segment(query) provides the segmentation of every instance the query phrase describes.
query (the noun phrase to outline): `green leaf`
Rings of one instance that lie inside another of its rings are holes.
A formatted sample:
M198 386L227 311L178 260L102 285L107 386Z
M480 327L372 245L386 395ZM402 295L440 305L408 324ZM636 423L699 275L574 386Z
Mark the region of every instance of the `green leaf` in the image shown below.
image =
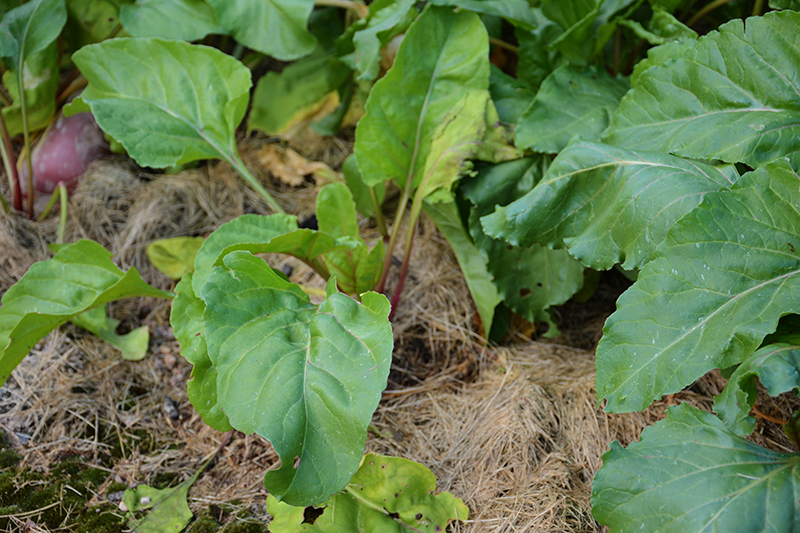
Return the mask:
M406 34L392 68L373 88L366 105L366 114L358 123L354 150L365 182L373 186L390 178L404 188L409 179L415 189L422 182L426 166L430 169L439 154L434 153L431 143L436 132L442 133L445 117L451 123L458 118L453 111L455 106L463 108L467 95L474 91L485 93L488 99L488 39L485 28L476 14L467 12L454 13L448 8L431 6L419 17ZM477 94L472 101L474 105L481 105ZM485 101L478 114L485 112ZM479 123L484 123L483 117L478 116ZM443 139L441 144L449 144Z
M148 245L146 252L149 259L153 265L163 273L172 279L179 280L186 274L194 271L194 263L196 255L205 240L203 237L176 237L174 238L157 240Z
M800 392L800 346L788 344L779 343L763 347L749 357L735 370L723 392L715 400L714 409L730 430L739 435L749 435L755 429L756 419L749 414L755 403L757 394L755 380L756 376L770 395L775 396L794 389L795 393Z
M413 0L388 0L374 2L370 5L368 18L364 27L355 32L352 39L355 53L355 68L359 73L358 79L371 81L378 78L380 71L381 49L394 37L404 32L414 20L417 15Z
M299 531L307 531L313 527L309 525L303 526L305 508L290 505L284 502L280 501L271 494L268 494L266 502L266 508L272 518L269 522L268 532L273 533L296 533Z
M796 11L800 10L800 1L796 0L769 0L769 7L776 9L788 9Z
M170 318L170 322L181 348L181 354L193 365L192 378L187 385L187 396L206 424L220 431L228 431L232 428L227 417L219 405L217 398L217 371L211 361L208 352L204 320L205 304L194 292L192 286L192 274L187 274L177 285L175 291L177 296L173 302Z
M359 212L364 216L371 217L375 217L375 209L371 199L370 187L365 184L359 169L355 155L353 153L345 159L341 169ZM373 187L375 196L378 206L382 206L386 191L386 186L383 182Z
M482 221L486 234L525 247L535 242L551 247L567 247L572 255L588 267L600 270L610 269L618 261L627 270L639 268L652 258L657 246L677 220L696 207L706 193L730 187L733 179L716 167L655 152L632 152L597 143L576 142L563 150L550 167L542 182L524 197L486 217Z
M246 112L251 82L249 70L236 60L215 49L181 42L156 39L115 39L84 47L73 55L73 60L90 83L79 98L89 105L100 127L123 145L130 156L143 166L162 168L202 159L222 158L230 162L236 158L235 130Z
M134 267L124 274L110 261L111 253L93 241L81 240L74 244L62 247L53 259L33 264L19 281L3 295L0 315L0 382L5 382L13 370L38 341L60 325L89 309L120 299L137 296L172 297L171 293L155 289L143 281Z
M540 23L534 31L526 31L516 28L515 34L519 43L517 75L520 81L530 86L532 90L537 90L547 76L566 61L565 57L557 50L549 47L550 43L559 38L563 32L560 26L544 17L540 9L534 11L538 16Z
M621 77L611 77L604 68L592 67L580 68L564 65L556 70L545 79L538 92L535 99L522 115L516 132L517 146L545 153L556 153L565 148L575 134L587 141L597 141L602 133L608 126L611 114L616 110L620 100L630 87L627 80Z
M307 26L309 17L314 6L314 0L274 0L267 2L260 0L206 0L213 9L217 20L238 42L251 49L284 61L290 61L309 55L318 45L316 38L308 32Z
M351 75L351 70L331 54L319 54L296 62L288 66L279 73L269 72L258 81L253 97L253 105L248 121L248 130L260 130L272 135L283 135L299 122L305 120L317 112L325 98L335 92Z
M800 202L800 179L787 161L782 158L743 176L731 190L706 194L702 204L676 223L658 250L656 258L641 270L638 280L618 301L618 310L607 320L603 338L597 348L597 389L599 398L608 397L608 411L642 410L663 394L676 392L713 368L727 368L742 362L756 350L765 336L774 330L781 315L800 312L800 221L796 207Z
M714 416L683 403L668 410L666 419L645 430L640 441L624 449L615 441L603 458L603 466L596 475L593 484L592 513L596 520L616 531L653 531L670 532L693 531L797 531L797 496L800 485L800 455L778 453L759 447L732 433Z
M542 0L542 13L549 19L556 22L564 32L548 45L559 51L575 65L587 65L594 54L594 26L603 2L595 0Z
M337 239L341 237L352 237L360 239L359 229L355 205L352 195L346 185L342 183L332 183L322 187L318 194L316 212L319 230Z
M134 37L158 37L177 40L194 41L201 39L209 34L228 34L227 30L218 22L210 5L204 0L138 0L135 5L123 5L120 10L120 24Z
M133 4L134 0L66 0L67 21L62 33L62 39L70 53L75 51L88 44L96 43L107 39L117 29L120 22L120 10L129 4Z
M490 80L490 85L489 90L493 101L497 110L498 116L501 121L508 124L516 124L525 109L529 107L537 93L529 86L513 77L506 74L494 65L491 65Z
M247 433L256 432L269 440L281 458L282 467L266 473L265 486L270 493L292 505L310 505L320 503L345 486L357 468L366 438L366 430L386 384L392 353L392 333L388 319L389 303L381 294L367 293L362 296L363 305L340 293L327 297L317 308L286 287L265 263L245 252L234 252L224 258L225 268L214 269L203 291L210 355L218 371L219 402L234 427ZM254 316L251 320L233 322L231 316L235 308L242 317ZM222 337L226 338L215 356L213 348Z
M510 246L505 242L487 237L480 224L480 218L494 210L496 206L515 200L529 192L542 177L543 158L522 159L487 167L479 171L476 177L464 181L460 189L465 197L473 204L469 217L469 228L476 245L488 262L488 268L498 292L504 303L515 312L530 321L542 321L550 324L546 336L555 336L559 333L548 310L552 306L564 303L582 287L584 267L564 250L550 250L534 244L526 247Z
M667 63L649 68L641 74L632 90L622 101L604 138L605 142L630 149L663 151L698 159L718 159L728 162L741 162L757 167L788 153L800 150L800 104L798 99L800 71L797 49L800 45L800 13L788 11L768 13L762 17L731 21L698 41L694 46L677 47L678 54Z
M440 232L444 235L454 252L480 316L487 338L491 330L496 306L500 303L501 299L493 282L492 276L487 269L487 259L473 243L462 222L455 203L443 203L431 204L426 202L423 206L424 211L428 214L435 223Z
M502 18L514 25L527 30L531 30L537 27L539 22L533 11L529 2L525 0L431 0L431 4L443 6L455 6L478 13Z
M43 49L29 55L25 60L22 72L24 76L23 85L25 93L25 101L29 131L42 130L50 124L56 109L56 96L59 80L58 57L58 47L55 41ZM3 84L12 100L12 105L3 108L2 112L9 135L13 137L23 132L21 105L19 97L19 83L16 66L5 71L2 76Z
M32 54L44 49L58 37L67 19L67 15L64 0L33 0L5 13L0 24L0 57L9 58L17 72L22 71L25 60Z
M76 326L85 329L98 336L121 351L123 359L130 361L137 361L143 359L146 355L149 342L149 331L146 325L122 335L116 334L115 329L120 324L119 320L108 317L106 313L106 305L102 305L74 316L71 320Z

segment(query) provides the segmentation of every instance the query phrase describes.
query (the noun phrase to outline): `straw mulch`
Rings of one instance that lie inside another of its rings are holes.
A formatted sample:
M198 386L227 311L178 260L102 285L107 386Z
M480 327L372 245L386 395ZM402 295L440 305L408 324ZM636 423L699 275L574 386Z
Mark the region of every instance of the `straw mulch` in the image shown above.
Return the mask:
M438 477L438 487L463 499L471 510L470 522L450 528L462 532L578 532L602 530L590 516L591 480L611 439L630 444L646 426L660 418L668 404L686 400L706 410L725 382L713 372L679 395L669 396L644 413L611 416L596 409L592 347L615 295L600 293L599 314L581 314L578 307L560 309L566 335L549 343L532 342L518 336L511 346L487 350L475 331L475 309L453 254L429 220L419 226L411 272L395 321L395 355L389 386L373 421L381 436L370 434L366 450L413 459L430 468ZM152 483L158 474L175 473L180 480L189 477L217 449L222 435L204 425L186 398L185 387L192 367L182 359L168 323L169 302L135 298L109 306L111 315L121 320L123 329L150 326L152 354L140 362L124 362L112 347L71 325L59 328L38 345L0 390L0 425L24 457L24 467L45 471L66 455L81 455L89 464L109 465L106 485ZM121 158L95 164L71 201L67 241L91 237L110 249L122 269L136 267L147 282L168 290L175 285L150 265L143 250L155 239L186 235L205 235L244 212L269 213L261 200L224 164L212 164L175 175L153 176ZM267 520L262 476L278 459L265 439L236 433L210 470L202 475L189 494L193 510L232 501ZM55 241L55 219L38 224L2 216L0 230L0 293L5 292L34 261L50 257L45 244ZM242 145L245 159L290 213L311 214L317 187L310 178L299 188L280 183L256 163L263 141L248 140ZM300 150L311 159L321 159L336 169L352 147L339 139ZM778 450L790 446L780 430L764 424L755 439ZM270 258L274 265L292 264L292 280L321 285L304 266L282 258ZM92 503L111 509L107 494L101 489ZM368 220L362 224L367 238L379 238Z

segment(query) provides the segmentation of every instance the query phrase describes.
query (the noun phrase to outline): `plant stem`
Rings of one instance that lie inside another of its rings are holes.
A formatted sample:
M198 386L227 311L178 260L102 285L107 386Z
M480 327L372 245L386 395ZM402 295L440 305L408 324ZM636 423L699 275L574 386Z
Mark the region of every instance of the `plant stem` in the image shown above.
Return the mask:
M712 11L728 3L733 0L715 0L705 6L701 9L688 21L686 25L690 27L694 26L694 25L706 15Z
M384 217L382 207L379 202L374 187L368 185L368 189L375 216L376 223L381 234L385 239L389 236Z
M4 212L8 214L11 214L12 212L11 208L5 199L1 194L0 196L0 206L2 207Z
M360 18L365 18L368 13L368 9L366 5L349 0L315 0L315 6L326 6L337 7L350 10L356 12Z
M285 212L271 195L266 190L256 178L250 172L240 157L238 153L234 152L230 159L226 159L240 175L246 181L256 190L273 210L278 213L285 214Z
M53 192L48 202L38 217L36 222L41 222L47 218L55 205L60 195L60 188L57 186ZM61 183L59 181L59 186Z
M22 199L20 183L10 139L1 110L0 111L0 131L2 134L2 142L0 142L0 152L2 155L7 176L9 180L12 193L12 201L14 209L20 211L22 210Z
M489 37L489 42L490 44L510 51L518 55L519 53L519 47L506 42L494 37Z
M30 219L34 219L34 196L32 158L32 154L30 138L30 133L28 121L25 97L25 92L23 80L23 63L20 59L17 71L19 98L23 129L24 145L26 153L25 161L28 169L28 190L27 205L28 215ZM19 56L22 57L22 51Z
M755 0L754 7L753 6L752 16L759 16L762 14L763 8L763 0Z
M68 194L67 189L63 182L60 182L58 186L60 193L60 201L61 205L60 218L57 234L57 244L63 244L64 240L64 236L68 218Z
M394 249L398 237L401 224L407 204L410 198L411 180L412 176L408 175L409 182L405 188L403 195L399 204L385 253L383 267L380 279L376 287L376 292L383 293L388 276L388 272L391 265Z

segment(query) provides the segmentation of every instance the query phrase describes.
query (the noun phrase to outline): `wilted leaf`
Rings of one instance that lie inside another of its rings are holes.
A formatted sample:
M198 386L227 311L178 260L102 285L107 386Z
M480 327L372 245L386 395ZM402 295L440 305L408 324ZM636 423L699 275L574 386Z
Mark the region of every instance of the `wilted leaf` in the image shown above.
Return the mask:
M278 144L267 144L258 151L257 156L259 164L273 175L289 186L297 187L305 183L305 176L312 175L318 172L333 172L327 164L320 162L310 162L294 150L288 147L283 147Z
M61 248L54 258L32 265L19 281L3 295L0 315L0 382L5 382L13 370L36 343L51 331L79 314L112 301L133 296L149 296L171 298L173 294L152 288L142 280L134 267L124 274L110 261L111 253L93 241L81 240L74 244Z
M800 202L800 179L786 160L778 160L743 176L731 190L706 194L703 203L675 224L659 248L655 259L641 270L638 280L618 301L618 310L607 320L603 337L597 349L597 389L599 398L608 397L608 411L642 410L661 395L678 391L712 369L729 367L741 363L755 351L765 336L773 331L781 315L800 312L800 219L797 215L797 206Z
M210 5L204 0L139 0L133 5L123 5L120 10L120 23L133 37L154 37L190 41L195 41L201 39L209 34L228 34L227 30L217 21Z
M639 268L652 258L656 248L676 221L698 205L706 193L730 187L734 178L713 166L654 152L634 152L596 143L576 142L563 150L549 168L543 180L526 196L481 219L487 234L514 244L525 246L535 243L558 248L566 246L572 255L589 267L600 270L608 269L618 262L627 270Z
M72 317L71 321L77 326L87 330L101 338L121 351L123 359L131 361L137 361L143 359L147 352L149 341L149 331L146 325L122 335L116 334L115 330L120 322L106 315L106 305L102 305Z
M204 237L177 237L173 238L156 240L147 246L146 253L151 263L163 273L172 279L179 280L186 274L194 271L194 261L197 253L204 241Z
M800 455L778 453L759 447L732 433L714 416L685 404L668 409L666 419L645 430L640 440L623 449L616 441L611 444L611 450L603 456L603 466L593 480L592 513L596 520L616 532L753 531L796 531L798 526L796 495L800 489Z

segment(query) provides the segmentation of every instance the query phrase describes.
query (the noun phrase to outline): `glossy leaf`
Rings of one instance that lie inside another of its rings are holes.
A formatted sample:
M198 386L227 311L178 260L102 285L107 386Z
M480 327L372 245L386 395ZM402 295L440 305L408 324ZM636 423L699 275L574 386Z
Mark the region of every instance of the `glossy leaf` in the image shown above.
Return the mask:
M730 187L734 178L714 166L653 152L634 152L596 143L576 142L563 150L550 167L542 182L524 197L482 219L487 235L507 241L515 245L527 246L535 242L551 247L567 247L572 255L588 267L600 270L610 269L617 262L629 270L641 267L652 258L656 248L677 220L696 207L706 193Z
M731 190L707 194L702 204L676 223L658 250L656 258L641 270L638 280L618 301L618 310L607 320L603 338L597 348L597 389L599 398L608 397L608 411L642 410L663 394L677 392L713 368L727 368L742 362L756 350L765 336L774 331L781 315L800 312L800 221L796 207L800 201L800 179L786 160L777 160L762 168L747 174Z
M743 162L753 167L758 167L778 157L800 150L800 87L797 81L800 77L800 34L796 30L800 22L800 13L782 10L744 21L734 19L691 46L678 47L679 54L667 63L650 68L641 74L631 92L623 100L604 138L605 142L634 150L655 150L698 159L718 159L728 162Z
M530 107L527 108L520 118L516 134L516 145L521 148L530 148L536 152L557 153L567 146L571 138L575 135L586 141L597 141L608 126L611 114L616 110L620 100L630 87L627 80L621 77L611 77L604 68L593 67L579 68L566 65L557 69L545 79Z
M177 237L173 238L156 240L147 246L146 253L151 263L163 273L172 279L179 280L186 274L194 271L194 261L197 253L204 241L204 237Z
M245 252L234 252L224 257L225 268L214 269L202 292L207 308L205 318L209 342L209 352L218 372L218 400L234 427L247 433L256 432L268 439L281 457L282 468L266 473L265 485L270 493L293 505L319 504L345 486L357 468L366 438L366 430L386 383L392 354L392 332L388 321L389 305L385 297L374 293L363 294L361 304L340 293L331 294L316 308L294 289L286 287L264 262ZM240 319L231 319L235 308Z
M227 30L218 22L210 5L204 0L139 0L133 5L123 5L120 10L120 22L132 37L154 37L190 41L195 41L201 39L209 34L228 34Z
M215 49L181 42L156 39L115 39L84 47L73 55L73 60L90 83L79 98L89 106L101 129L117 140L140 165L159 168L182 164L197 160L221 158L230 161L236 158L235 130L245 113L249 98L250 72L243 64Z
M463 501L446 492L435 494L436 478L424 465L406 459L367 454L345 491L335 495L326 503L324 512L311 524L303 523L302 509L268 499L268 510L276 519L270 523L270 533L291 533L298 532L321 533L334 533L346 531L372 531L384 533L403 533L411 530L426 533L445 531L449 522L456 520L467 520L469 511Z
M764 346L749 357L734 371L721 395L715 399L714 409L730 430L739 435L749 435L755 428L757 420L749 414L756 402L756 376L771 396L777 396L782 393L790 391L800 392L800 347L795 345L779 343Z
M267 2L260 0L206 0L213 8L216 18L222 26L228 29L230 33L238 42L251 49L284 61L294 60L309 54L317 47L317 40L307 31L308 19L314 6L314 0L274 0Z
M204 320L205 304L194 292L192 286L192 274L186 274L176 287L176 297L173 303L170 318L170 322L181 348L181 353L193 366L191 379L187 384L187 396L206 424L220 431L228 431L232 428L227 417L219 405L217 397L217 371L211 361L208 352Z
M800 455L778 453L759 447L732 433L714 416L685 404L668 409L666 419L645 430L640 440L623 449L616 441L611 444L611 450L603 456L603 466L593 480L592 513L599 523L609 526L613 532L658 531L666 533L690 531L726 532L731 531L757 531L780 532L796 531L799 524L796 495L800 489Z
M0 382L5 382L13 370L37 342L57 327L83 312L115 300L137 296L172 297L171 293L158 290L143 282L134 267L125 274L110 261L111 253L93 241L82 240L74 244L61 248L54 258L32 265L19 281L3 295L0 313Z
M149 342L149 331L146 325L136 329L126 334L119 335L114 331L121 321L106 316L106 304L84 312L73 317L71 321L77 326L93 333L121 351L123 359L130 361L137 361L142 359L146 356Z

